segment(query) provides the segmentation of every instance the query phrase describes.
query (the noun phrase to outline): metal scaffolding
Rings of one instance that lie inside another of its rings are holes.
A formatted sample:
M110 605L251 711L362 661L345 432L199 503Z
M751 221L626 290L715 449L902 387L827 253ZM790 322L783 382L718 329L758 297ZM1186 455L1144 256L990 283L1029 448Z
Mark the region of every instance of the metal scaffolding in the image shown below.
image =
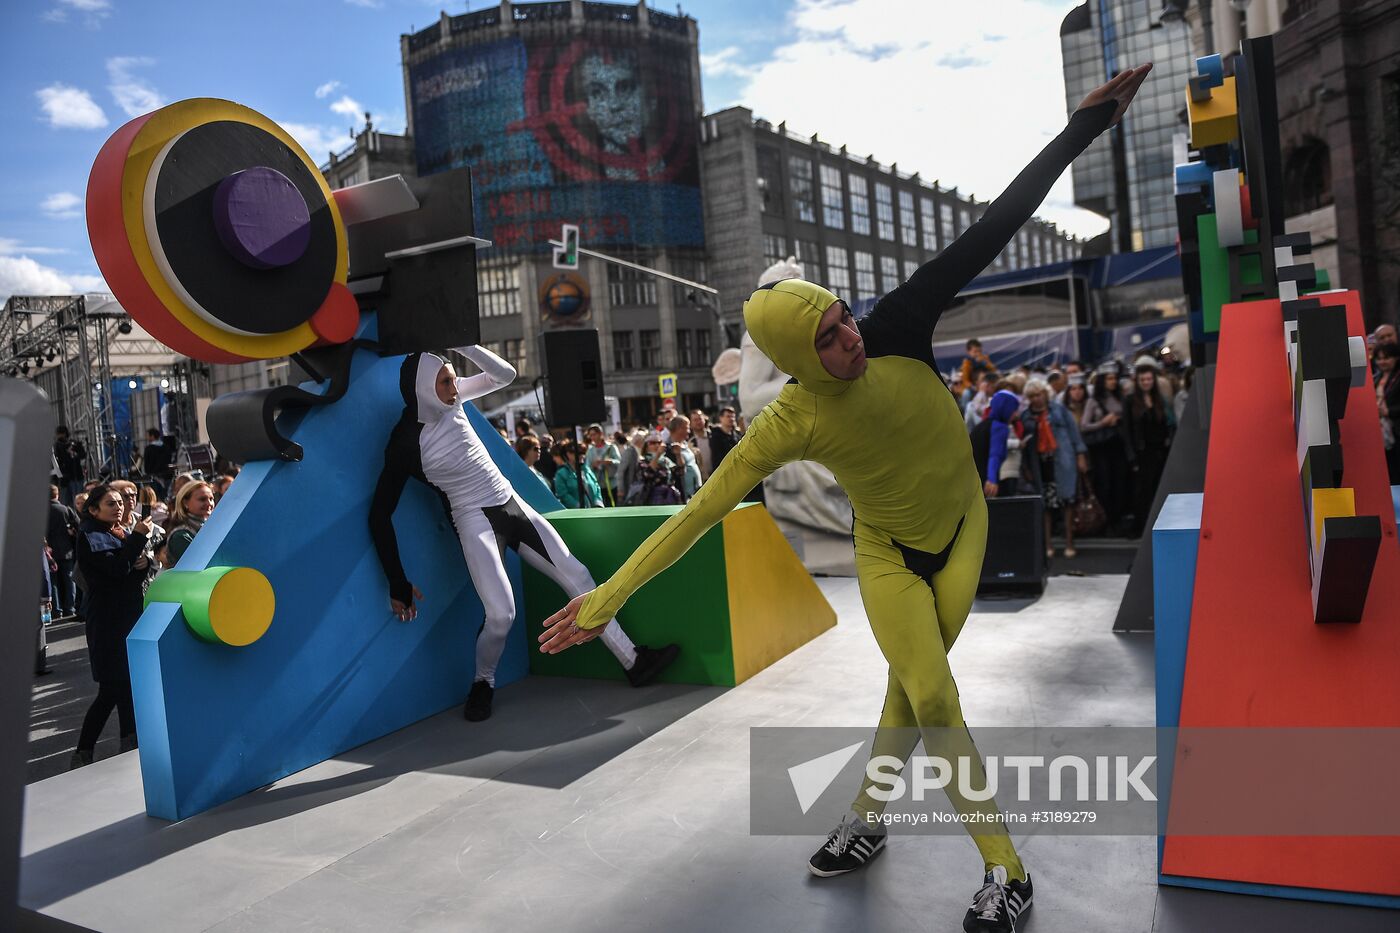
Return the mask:
M0 313L0 373L34 382L50 397L56 424L63 424L87 446L93 474L105 463L120 465L126 461L117 435L112 387L114 377L168 371L174 379L180 375L179 361L169 349L139 330L112 296L101 294L50 296L11 296Z

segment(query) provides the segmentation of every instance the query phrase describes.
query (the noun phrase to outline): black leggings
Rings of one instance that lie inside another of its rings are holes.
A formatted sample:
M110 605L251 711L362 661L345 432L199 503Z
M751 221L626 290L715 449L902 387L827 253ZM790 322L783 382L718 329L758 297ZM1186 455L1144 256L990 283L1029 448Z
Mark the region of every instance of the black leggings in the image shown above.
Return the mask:
M98 692L86 714L79 737L77 748L81 751L93 752L97 741L113 709L117 710L120 736L126 738L135 734L136 728L132 692L129 680L120 683L100 682Z

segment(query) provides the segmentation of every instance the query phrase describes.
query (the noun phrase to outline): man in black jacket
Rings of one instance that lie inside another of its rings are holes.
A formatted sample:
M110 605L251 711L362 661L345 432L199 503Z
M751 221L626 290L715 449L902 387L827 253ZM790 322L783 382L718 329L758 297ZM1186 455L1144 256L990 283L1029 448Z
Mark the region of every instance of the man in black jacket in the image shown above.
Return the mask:
M59 486L49 485L50 496L46 540L58 568L51 573L54 618L76 616L75 588L73 574L75 557L74 540L80 519L73 509L59 501Z

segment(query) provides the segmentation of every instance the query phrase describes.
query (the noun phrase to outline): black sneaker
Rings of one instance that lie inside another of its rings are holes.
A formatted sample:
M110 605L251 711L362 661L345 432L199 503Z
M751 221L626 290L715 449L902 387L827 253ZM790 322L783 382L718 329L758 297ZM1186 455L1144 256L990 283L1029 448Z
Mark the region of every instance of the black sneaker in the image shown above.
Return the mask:
M464 706L464 716L466 720L475 722L487 720L491 715L494 689L486 680L475 681L470 691Z
M887 833L870 833L861 831L869 829L862 821L858 823L854 815L848 813L837 827L829 834L827 843L812 856L808 863L810 872L819 877L830 877L846 873L861 867L877 856L884 849L887 838Z
M626 670L627 679L633 687L640 687L651 683L679 655L679 645L670 644L656 650L643 645L635 645L636 657L633 665Z
M994 866L992 870L986 873L983 886L977 893L965 916L962 928L969 933L1014 933L1016 921L1019 915L1032 905L1032 883L1028 873L1025 881L1008 880L1006 869L1001 866Z

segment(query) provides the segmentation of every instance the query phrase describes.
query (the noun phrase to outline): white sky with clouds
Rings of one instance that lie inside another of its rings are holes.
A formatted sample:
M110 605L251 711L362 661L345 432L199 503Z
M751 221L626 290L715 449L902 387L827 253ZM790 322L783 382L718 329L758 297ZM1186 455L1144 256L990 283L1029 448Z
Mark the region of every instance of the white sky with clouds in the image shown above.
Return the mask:
M897 163L901 171L920 171L923 177L985 201L997 195L1033 155L1062 129L1067 119L1058 28L1074 0L978 0L974 2L915 0L798 0L789 15L788 40L762 47L706 44L702 20L702 69L709 78L724 78L725 97L707 96L706 107L711 111L738 104L803 135L815 133L835 147L847 144L856 155L872 154L883 164ZM1075 207L1067 171L1038 214L1085 238L1107 230L1107 220Z

